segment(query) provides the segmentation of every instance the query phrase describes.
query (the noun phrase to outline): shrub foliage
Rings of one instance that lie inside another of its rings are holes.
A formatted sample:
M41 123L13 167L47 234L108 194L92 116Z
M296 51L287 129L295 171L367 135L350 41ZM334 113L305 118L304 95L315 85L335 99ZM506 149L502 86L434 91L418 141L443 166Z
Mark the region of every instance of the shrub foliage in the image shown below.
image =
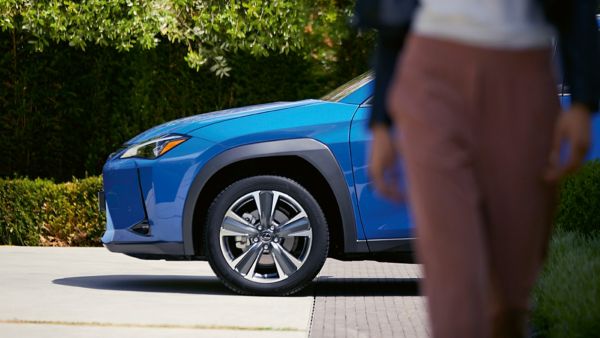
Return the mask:
M534 299L535 309L533 313L533 320L536 327L544 337L596 337L600 331L600 237L596 236L590 237L574 232L563 232L559 230L554 236L550 246L550 254L543 273L534 292Z
M97 191L101 189L102 183L100 177L92 177L84 179L75 179L71 182L56 184L48 180L13 179L13 180L0 179L0 245L89 246L98 246L103 232L105 217L98 209Z
M52 42L65 42L70 46L84 50L91 45L109 46L118 50L129 50L136 46L147 49L156 47L161 39L186 45L186 59L189 65L197 69L208 63L216 74L222 76L230 72L225 57L229 50L248 52L256 56L265 56L271 53L299 52L308 55L325 56L347 31L345 27L350 2L340 5L334 1L322 0L302 0L288 1L266 0L227 1L217 0L150 0L144 1L122 0L91 0L83 1L63 0L43 1L21 0L0 0L0 29L28 36L28 42L37 50L47 49Z
M542 337L589 337L596 336L600 330L600 257L600 177L600 161L588 162L581 170L562 181L560 199L555 220L556 231L550 244L549 256L534 292L534 303L533 322Z
M0 143L8 145L0 148L0 177L21 176L51 178L59 181L99 174L106 157L128 139L157 124L177 118L231 107L276 101L290 101L306 98L317 98L330 89L355 75L351 73L336 76L335 72L324 70L313 62L294 54L257 57L247 54L238 54L230 56L231 77L217 78L207 70L196 71L188 67L183 58L187 50L179 45L165 44L150 50L135 49L128 52L119 52L110 48L91 46L86 52L60 45L40 53L17 50L17 64L13 64L9 41L0 32ZM366 70L364 57L360 62L364 65L354 69L356 73Z
M259 103L315 98L367 69L367 58L372 42L372 36L351 34L345 25L353 1L272 1L268 0L226 1L157 0L137 2L128 0L56 1L0 0L0 143L8 146L0 147L0 177L20 176L49 178L60 181L100 174L105 157L127 140L151 126L173 119L231 107Z
M567 178L562 184L560 200L555 221L556 226L559 230L566 231L576 231L583 234L589 235L600 230L600 161L596 160L587 163L578 173Z

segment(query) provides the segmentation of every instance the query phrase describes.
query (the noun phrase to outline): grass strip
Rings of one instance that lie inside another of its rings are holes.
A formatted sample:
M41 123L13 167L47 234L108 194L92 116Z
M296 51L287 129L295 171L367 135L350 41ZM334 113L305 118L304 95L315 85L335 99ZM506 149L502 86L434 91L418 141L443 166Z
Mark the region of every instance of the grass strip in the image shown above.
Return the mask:
M62 321L40 320L24 320L18 319L4 320L0 319L0 324L23 324L46 325L73 326L100 327L123 328L141 328L164 329L181 329L204 330L219 330L242 331L266 331L289 332L299 332L303 330L287 327L258 327L240 326L218 325L206 325L194 324L190 325L182 324L146 324L124 323L89 322Z
M550 338L559 337L599 337L600 327L600 235L585 235L575 232L566 232L558 231L554 234L550 247L549 258L533 294L534 304L533 320L535 327L540 331L541 336Z

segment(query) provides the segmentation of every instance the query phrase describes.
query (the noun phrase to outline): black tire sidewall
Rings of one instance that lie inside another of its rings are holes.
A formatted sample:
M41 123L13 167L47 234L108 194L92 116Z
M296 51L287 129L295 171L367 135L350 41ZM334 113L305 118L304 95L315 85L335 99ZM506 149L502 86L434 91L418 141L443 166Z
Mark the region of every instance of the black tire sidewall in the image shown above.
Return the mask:
M288 178L276 176L257 176L239 180L228 187L217 196L208 211L207 223L205 227L206 232L204 237L207 251L208 260L213 270L225 283L229 287L238 292L248 294L273 295L283 295L293 293L307 285L316 275L322 267L327 256L329 243L327 223L324 215L318 203L312 195L299 184ZM243 196L256 190L271 190L285 193L297 201L307 213L312 230L312 242L309 254L304 264L294 273L282 281L271 283L264 283L254 282L246 279L230 267L224 257L220 247L220 228L224 215L234 202Z

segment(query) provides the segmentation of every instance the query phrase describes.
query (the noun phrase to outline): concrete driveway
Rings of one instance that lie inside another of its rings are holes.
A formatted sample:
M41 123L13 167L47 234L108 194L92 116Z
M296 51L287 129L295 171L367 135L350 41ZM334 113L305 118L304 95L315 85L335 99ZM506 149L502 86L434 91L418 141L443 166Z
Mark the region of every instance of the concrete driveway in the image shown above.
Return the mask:
M421 274L417 265L366 262L343 262L328 260L321 274L311 286L298 295L287 297L252 297L236 295L221 285L206 262L182 262L146 261L108 252L105 248L0 247L0 331L4 337L228 337L291 337L356 336L389 336L424 337L428 336L423 299L418 294L416 281Z
M150 337L197 337L201 335L215 337L305 337L309 328L313 299L310 290L293 297L250 297L235 295L222 286L206 262L182 262L144 261L118 254L113 254L102 248L68 248L0 247L0 331L3 337L129 337L137 336Z

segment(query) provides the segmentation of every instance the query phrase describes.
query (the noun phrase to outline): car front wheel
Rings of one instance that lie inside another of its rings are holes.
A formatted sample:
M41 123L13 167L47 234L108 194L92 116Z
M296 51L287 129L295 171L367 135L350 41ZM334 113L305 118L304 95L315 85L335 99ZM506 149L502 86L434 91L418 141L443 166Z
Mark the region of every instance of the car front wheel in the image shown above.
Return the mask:
M323 213L317 202L307 190L297 183L287 178L275 176L255 176L237 181L221 192L215 199L208 212L208 221L204 238L210 265L219 278L232 290L244 294L275 295L285 295L295 293L307 285L316 275L322 267L327 256L329 242L327 224Z

